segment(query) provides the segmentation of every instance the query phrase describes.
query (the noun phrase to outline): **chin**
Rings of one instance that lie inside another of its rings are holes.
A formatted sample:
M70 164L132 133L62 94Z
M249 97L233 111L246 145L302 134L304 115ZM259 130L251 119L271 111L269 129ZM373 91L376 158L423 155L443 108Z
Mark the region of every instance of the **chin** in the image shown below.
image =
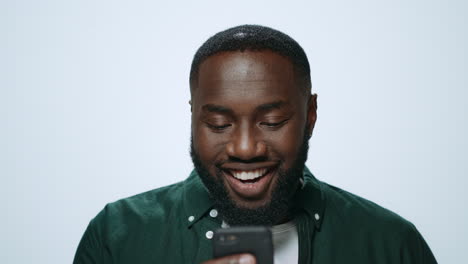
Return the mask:
M229 199L232 200L235 206L241 209L247 209L254 210L259 208L269 206L267 205L271 204L271 197L268 198L263 200L257 200L253 201L236 199L231 196L229 196Z

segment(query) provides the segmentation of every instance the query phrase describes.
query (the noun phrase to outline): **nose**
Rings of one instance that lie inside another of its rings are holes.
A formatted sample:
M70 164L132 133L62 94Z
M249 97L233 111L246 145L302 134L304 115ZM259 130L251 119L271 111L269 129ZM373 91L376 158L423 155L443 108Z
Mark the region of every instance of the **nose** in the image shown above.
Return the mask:
M266 154L266 146L264 142L259 137L255 131L254 127L247 124L244 124L233 131L231 138L229 142L226 146L226 151L228 155L232 158L245 161L260 159L264 158Z

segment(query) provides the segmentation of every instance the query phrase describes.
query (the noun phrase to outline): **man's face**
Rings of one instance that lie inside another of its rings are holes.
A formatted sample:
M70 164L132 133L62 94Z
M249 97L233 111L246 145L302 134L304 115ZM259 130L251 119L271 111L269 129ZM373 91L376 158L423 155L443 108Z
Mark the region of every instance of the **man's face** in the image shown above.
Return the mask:
M198 82L192 86L192 158L201 178L215 200L228 223L241 223L274 224L286 219L275 219L265 220L261 216L278 210L282 211L270 216L283 218L290 208L289 201L297 188L307 154L308 133L312 132L316 117L316 96L307 96L296 80L296 75L292 64L287 58L270 51L236 51L219 53L208 58L199 67ZM256 219L239 220L242 216L235 213L245 213Z

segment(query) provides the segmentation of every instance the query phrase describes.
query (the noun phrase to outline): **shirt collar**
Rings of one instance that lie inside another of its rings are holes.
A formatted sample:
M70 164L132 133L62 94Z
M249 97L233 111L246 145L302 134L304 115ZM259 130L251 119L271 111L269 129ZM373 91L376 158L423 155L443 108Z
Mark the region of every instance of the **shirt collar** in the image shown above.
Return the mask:
M189 228L200 220L209 210L213 208L214 203L211 199L207 190L203 184L196 170L193 170L190 175L185 181L184 188L183 200L186 219L186 223ZM304 175L302 188L296 193L295 203L298 209L304 209L308 217L313 221L316 228L320 228L324 216L325 208L325 196L322 190L322 183L316 179L306 166L304 169Z
M190 173L190 176L185 180L183 196L184 207L186 218L187 227L190 227L197 222L212 208L214 204L209 195L208 191L205 187L195 169Z
M319 230L324 218L326 203L325 194L323 190L323 183L316 179L314 175L310 171L306 166L304 172L303 185L296 195L295 199L295 203L298 209L303 209L306 213L309 218L314 222L314 226Z

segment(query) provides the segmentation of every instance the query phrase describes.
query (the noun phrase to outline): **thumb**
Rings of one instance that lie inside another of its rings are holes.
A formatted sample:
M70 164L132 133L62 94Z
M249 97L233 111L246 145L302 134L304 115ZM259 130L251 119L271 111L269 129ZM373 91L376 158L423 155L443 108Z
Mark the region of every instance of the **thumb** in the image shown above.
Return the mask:
M256 264L256 261L254 256L250 254L239 254L235 255L232 255L203 262L203 264Z
M252 255L248 254L243 254L242 256L241 254L238 260L238 264L256 264L256 260L255 259Z

